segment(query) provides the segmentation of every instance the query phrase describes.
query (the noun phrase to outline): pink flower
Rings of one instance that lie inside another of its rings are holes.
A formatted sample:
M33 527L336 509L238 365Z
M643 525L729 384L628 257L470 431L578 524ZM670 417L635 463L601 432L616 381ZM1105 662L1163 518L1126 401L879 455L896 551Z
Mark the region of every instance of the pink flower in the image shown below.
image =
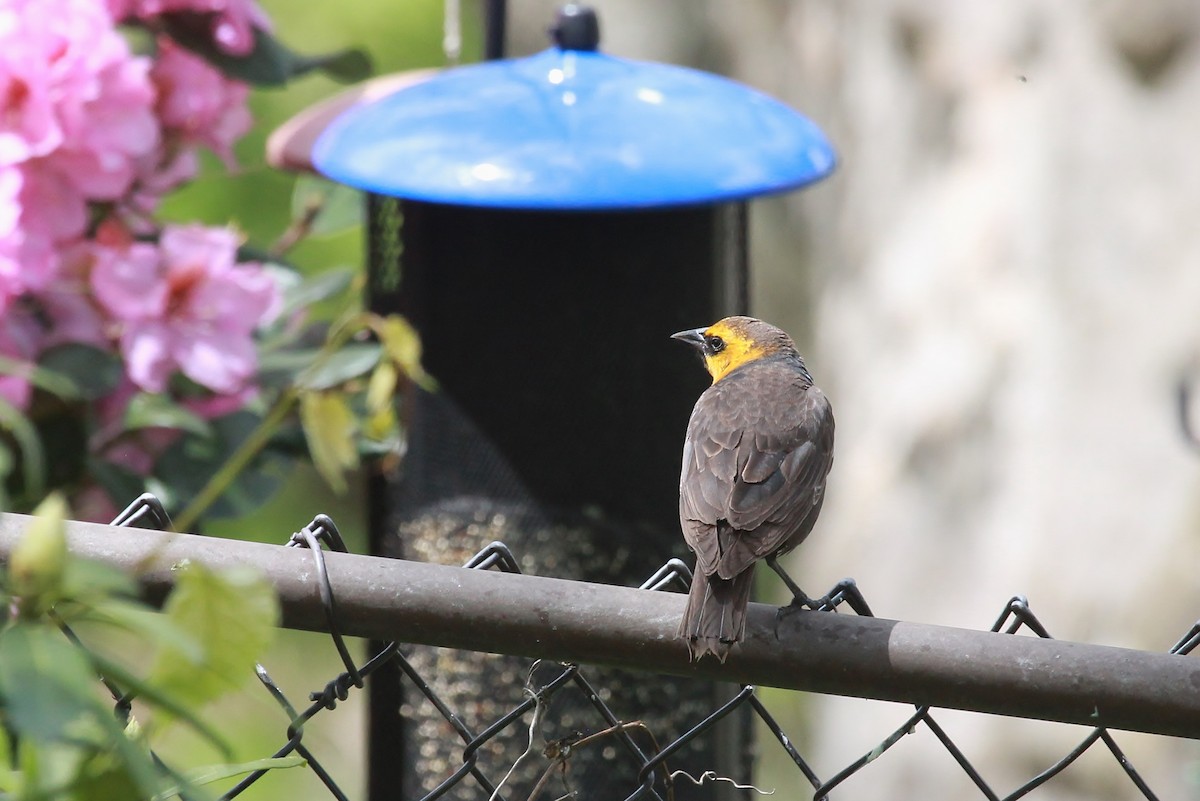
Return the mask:
M120 510L116 506L102 487L94 481L71 493L69 501L72 514L72 519L86 522L101 523L107 523L115 519Z
M181 15L190 14L202 17L215 45L223 51L236 56L247 56L254 48L254 28L270 31L270 20L254 0L108 0L108 8L115 19L147 19L162 15Z
M149 78L149 63L146 59L130 57L123 41L119 39L109 39L111 59L96 72L94 85L88 88L86 101L74 108L64 108L64 127L66 135L61 148L47 157L56 168L73 182L80 193L91 199L116 200L129 189L136 175L138 159L158 149L160 133L154 114L155 89Z
M113 349L106 331L106 320L92 298L89 281L91 268L96 259L97 246L93 242L82 241L63 251L60 269L54 281L31 296L40 310L40 315L47 329L42 344L43 349L65 344L83 344L107 350Z
M139 234L148 234L158 229L151 217L162 197L177 187L195 177L200 169L195 148L183 147L171 155L156 153L153 158L146 159L141 168L139 179L134 189L120 205L122 221Z
M0 164L19 164L42 158L83 196L112 201L128 188L134 176L134 160L158 146L158 126L153 114L154 88L148 79L149 60L132 55L104 6L94 0L7 0L0 16L0 96L4 113L0 115Z
M201 58L180 47L164 37L160 37L158 56L150 74L159 91L157 111L168 137L176 137L184 143L205 145L224 160L228 168L234 167L232 145L251 128L252 119L246 102L250 90L245 84L229 79Z
M198 4L208 6L216 15L213 27L214 40L221 49L233 55L248 55L254 47L254 28L266 31L270 30L270 20L254 0L207 0Z
M52 83L49 65L38 39L27 35L27 6L20 4L0 9L0 111L0 165L11 165L48 153L61 143L62 133L55 114L50 88Z
M40 339L41 330L35 317L24 309L11 309L0 318L0 356L15 364L15 369L9 369L8 364L0 373L0 398L21 410L27 409L32 395L32 387L27 378L27 367L31 367L41 346Z
M84 234L89 218L89 201L115 201L130 190L142 160L159 146L159 126L154 114L155 89L149 78L149 60L133 56L103 5L95 0L4 0L0 5L0 313L14 296L47 287L56 276L62 248L70 246Z
M247 384L244 388L235 393L190 397L182 400L182 406L186 409L204 420L212 420L232 414L246 407L259 396L259 388L252 384Z
M63 243L77 239L83 234L87 226L88 214L86 199L81 195L72 181L46 159L39 159L21 165L22 183L19 201L21 208L20 226L28 238L49 244ZM41 281L29 280L27 285L38 286Z
M29 289L36 289L49 285L55 274L59 258L54 244L58 239L81 233L84 223L82 204L69 189L61 195L54 190L62 188L55 178L41 183L42 176L35 168L10 166L0 168L0 314L4 313L12 301Z
M198 226L167 226L157 246L137 242L122 250L110 250L96 262L91 274L92 289L101 306L122 324L120 345L130 379L144 391L162 392L175 369L196 383L223 395L243 391L258 365L252 333L274 316L280 300L278 288L270 275L257 264L236 264L237 239L232 231Z
M17 168L0 168L0 315L6 310L12 300L20 294L22 287L20 277L21 264L20 259L24 238L23 233L18 225L21 213L19 198L20 191L23 184L23 175Z

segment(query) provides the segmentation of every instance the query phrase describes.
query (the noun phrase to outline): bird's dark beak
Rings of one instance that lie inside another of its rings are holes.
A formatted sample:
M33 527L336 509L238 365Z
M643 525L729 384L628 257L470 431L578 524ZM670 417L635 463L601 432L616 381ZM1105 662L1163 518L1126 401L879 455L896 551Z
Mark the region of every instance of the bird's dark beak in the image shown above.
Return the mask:
M676 339L698 348L704 348L706 341L704 336L705 328L698 328L696 329L684 330L671 335L671 339Z

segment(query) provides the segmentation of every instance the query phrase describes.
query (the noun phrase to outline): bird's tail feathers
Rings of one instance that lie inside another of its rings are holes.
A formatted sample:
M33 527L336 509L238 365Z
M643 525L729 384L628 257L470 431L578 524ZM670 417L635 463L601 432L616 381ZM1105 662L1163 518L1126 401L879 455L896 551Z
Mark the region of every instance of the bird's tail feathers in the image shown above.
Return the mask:
M743 639L745 630L746 612L752 586L753 570L748 569L727 581L715 576L708 576L698 569L694 575L687 605L677 634L687 642L692 659L697 660L709 652L724 662L732 646Z

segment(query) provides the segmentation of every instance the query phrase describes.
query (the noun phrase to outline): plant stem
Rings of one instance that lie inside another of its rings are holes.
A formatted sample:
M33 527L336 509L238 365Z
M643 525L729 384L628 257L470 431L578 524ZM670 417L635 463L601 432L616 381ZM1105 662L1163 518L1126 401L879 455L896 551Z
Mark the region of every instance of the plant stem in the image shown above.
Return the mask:
M263 449L298 401L303 387L302 383L292 385L281 394L263 420L238 447L176 518L174 524L175 531L188 531L205 511L214 503L236 478ZM352 312L344 316L331 327L324 346L306 371L317 369L330 359L336 357L339 348L360 330L373 327L379 316L364 312Z
M173 527L178 531L188 531L205 511L212 505L247 466L263 449L290 412L299 397L299 390L295 387L290 387L282 393L263 420L236 449L176 518Z

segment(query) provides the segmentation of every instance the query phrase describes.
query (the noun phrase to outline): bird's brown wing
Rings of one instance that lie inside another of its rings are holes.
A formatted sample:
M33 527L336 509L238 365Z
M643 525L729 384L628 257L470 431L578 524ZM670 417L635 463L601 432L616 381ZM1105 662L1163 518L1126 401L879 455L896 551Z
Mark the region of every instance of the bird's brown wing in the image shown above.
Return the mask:
M823 393L784 365L763 363L733 374L709 388L698 400L689 425L680 484L680 518L686 542L697 554L697 567L706 574L728 579L738 574L759 559L799 543L811 527L823 496L825 478L832 463L833 419L829 404Z

